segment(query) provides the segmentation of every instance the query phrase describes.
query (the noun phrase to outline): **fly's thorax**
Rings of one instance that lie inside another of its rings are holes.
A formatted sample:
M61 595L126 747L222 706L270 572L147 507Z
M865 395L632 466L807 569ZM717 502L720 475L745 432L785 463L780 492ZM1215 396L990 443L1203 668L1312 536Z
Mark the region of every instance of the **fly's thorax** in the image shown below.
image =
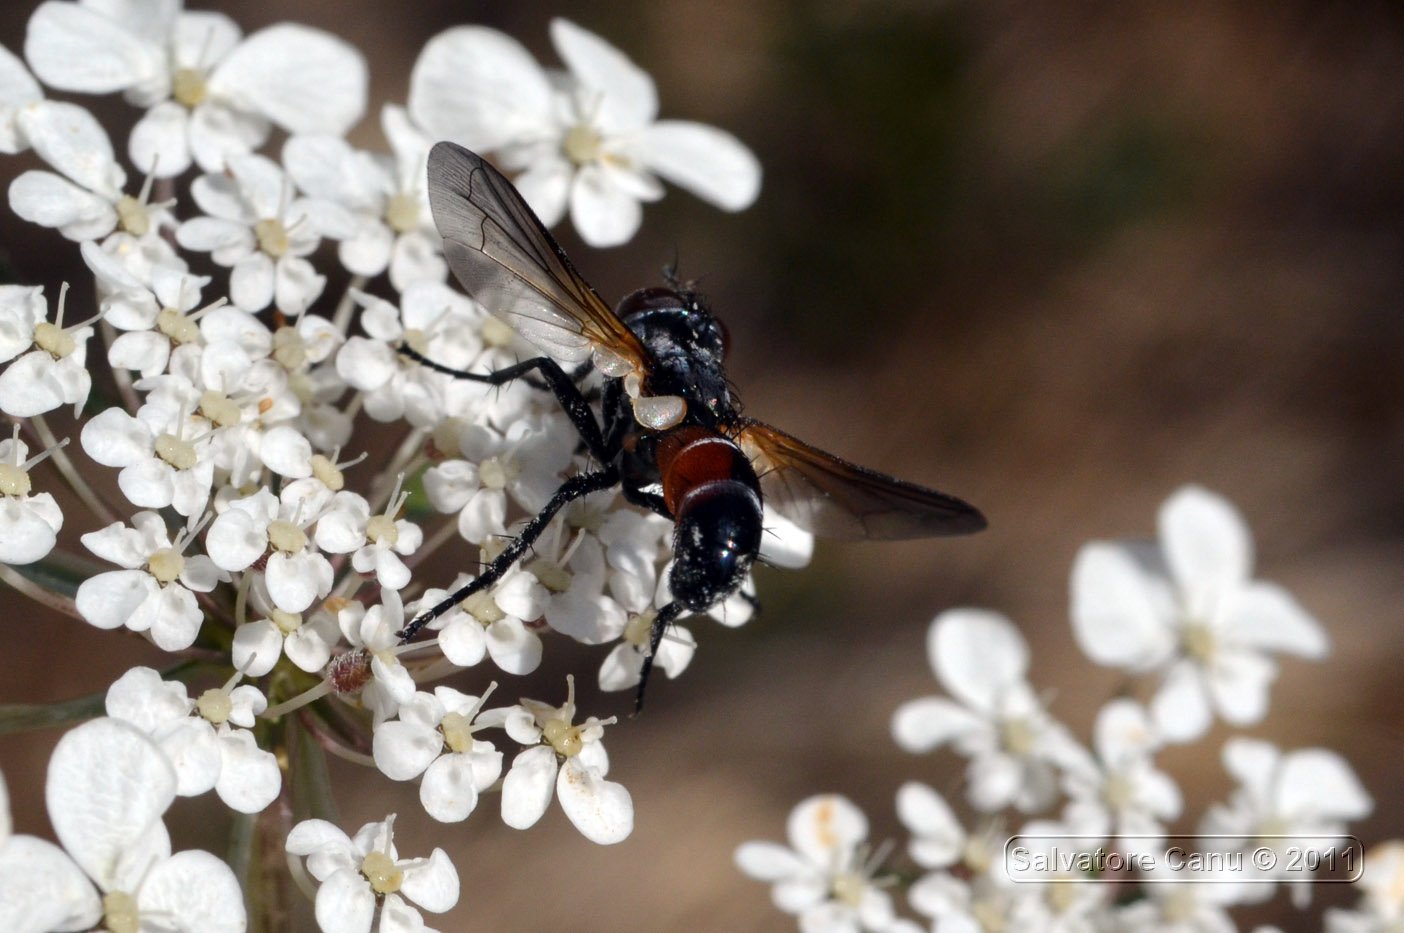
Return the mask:
M734 409L723 367L726 340L723 328L695 293L665 288L649 288L632 293L619 303L617 313L644 346L652 360L643 394L654 396L676 395L687 401L689 411L696 411L704 422L713 424L734 417Z

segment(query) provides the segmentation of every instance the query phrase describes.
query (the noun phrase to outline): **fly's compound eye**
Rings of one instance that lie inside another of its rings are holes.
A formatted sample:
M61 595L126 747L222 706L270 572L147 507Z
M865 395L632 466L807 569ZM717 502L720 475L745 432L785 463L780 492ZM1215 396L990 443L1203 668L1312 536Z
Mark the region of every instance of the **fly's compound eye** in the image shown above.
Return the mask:
M712 318L719 333L723 357L728 356L731 348L731 340L729 330L723 321L719 318Z
M684 300L678 292L670 288L657 286L636 290L622 298L615 309L617 317L627 320L631 317L653 311L684 308Z

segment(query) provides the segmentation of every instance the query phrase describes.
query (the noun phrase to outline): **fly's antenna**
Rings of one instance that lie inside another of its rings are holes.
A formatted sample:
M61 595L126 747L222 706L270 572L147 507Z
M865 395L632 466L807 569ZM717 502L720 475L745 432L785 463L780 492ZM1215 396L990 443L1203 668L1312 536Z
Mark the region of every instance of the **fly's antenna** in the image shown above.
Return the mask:
M671 288L677 291L683 290L684 286L679 277L680 261L680 255L676 241L673 248L673 259L663 267L662 273L665 283Z

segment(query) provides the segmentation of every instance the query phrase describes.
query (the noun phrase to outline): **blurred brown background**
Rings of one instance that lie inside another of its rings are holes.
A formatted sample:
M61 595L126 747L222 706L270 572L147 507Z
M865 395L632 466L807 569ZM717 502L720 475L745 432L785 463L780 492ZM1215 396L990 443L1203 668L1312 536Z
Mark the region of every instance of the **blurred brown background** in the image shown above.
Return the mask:
M936 691L923 654L927 622L944 607L978 604L1010 614L1034 646L1033 681L1081 737L1122 680L1079 655L1067 622L1067 575L1077 548L1089 538L1152 535L1156 506L1182 482L1199 481L1240 506L1257 539L1259 574L1286 585L1329 629L1334 651L1324 664L1284 661L1268 720L1250 732L1291 748L1322 745L1344 754L1377 799L1376 815L1357 829L1367 844L1404 834L1398 781L1404 746L1400 556L1404 556L1404 261L1404 13L1390 3L736 2L394 4L250 0L220 5L248 31L288 18L334 30L368 55L373 107L354 139L379 148L378 106L404 100L411 63L427 38L454 23L497 25L554 65L546 23L561 14L607 37L656 77L664 116L703 120L730 129L755 149L767 172L760 202L742 216L724 215L677 190L646 210L643 234L621 249L591 252L566 232L565 247L606 297L654 282L667 261L700 280L734 336L729 369L751 413L862 462L963 495L987 511L992 529L976 539L887 545L822 545L808 571L763 574L764 616L736 632L697 623L703 646L682 681L655 683L647 716L609 730L612 775L634 793L638 827L626 844L603 850L583 841L555 808L527 834L502 827L491 800L463 826L438 827L421 814L414 788L338 767L344 827L397 811L400 851L416 855L447 839L464 882L459 909L430 923L445 929L786 929L765 888L732 868L732 849L747 838L782 838L788 809L811 792L842 791L868 811L877 841L900 835L890 801L902 780L922 778L959 801L961 762L951 753L916 759L895 749L886 724L900 701ZM45 616L7 596L0 703L99 691L131 663L157 659L140 641ZM1217 756L1225 728L1161 758L1186 793L1185 831L1231 787ZM46 832L37 775L56 734L0 740L20 830ZM55 234L24 226L4 209L0 229L9 261L25 281L55 282L70 251ZM555 643L530 695L555 699L564 670L592 673L602 653ZM176 804L179 842L209 845L193 826L221 812L206 800ZM0 41L18 50L29 3L0 8ZM628 699L585 692L586 710L625 714ZM1282 910L1243 914L1304 930L1320 923ZM1320 889L1316 905L1353 901L1351 891Z

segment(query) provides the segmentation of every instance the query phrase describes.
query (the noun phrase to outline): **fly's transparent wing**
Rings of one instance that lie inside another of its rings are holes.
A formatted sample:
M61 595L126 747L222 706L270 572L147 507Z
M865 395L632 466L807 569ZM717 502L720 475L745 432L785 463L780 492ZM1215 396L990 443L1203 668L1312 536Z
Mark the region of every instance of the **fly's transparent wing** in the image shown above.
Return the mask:
M560 247L514 187L498 170L478 155L453 143L437 142L428 156L428 194L435 222L444 241L447 261L465 290L489 311L499 316L546 353L566 362L583 362L596 348L623 360L639 372L644 371L646 355L635 336L576 271Z
M957 498L859 466L811 446L790 435L763 423L745 420L735 438L751 460L759 476L765 502L799 526L819 536L843 539L907 539L972 533L987 527L979 510Z

